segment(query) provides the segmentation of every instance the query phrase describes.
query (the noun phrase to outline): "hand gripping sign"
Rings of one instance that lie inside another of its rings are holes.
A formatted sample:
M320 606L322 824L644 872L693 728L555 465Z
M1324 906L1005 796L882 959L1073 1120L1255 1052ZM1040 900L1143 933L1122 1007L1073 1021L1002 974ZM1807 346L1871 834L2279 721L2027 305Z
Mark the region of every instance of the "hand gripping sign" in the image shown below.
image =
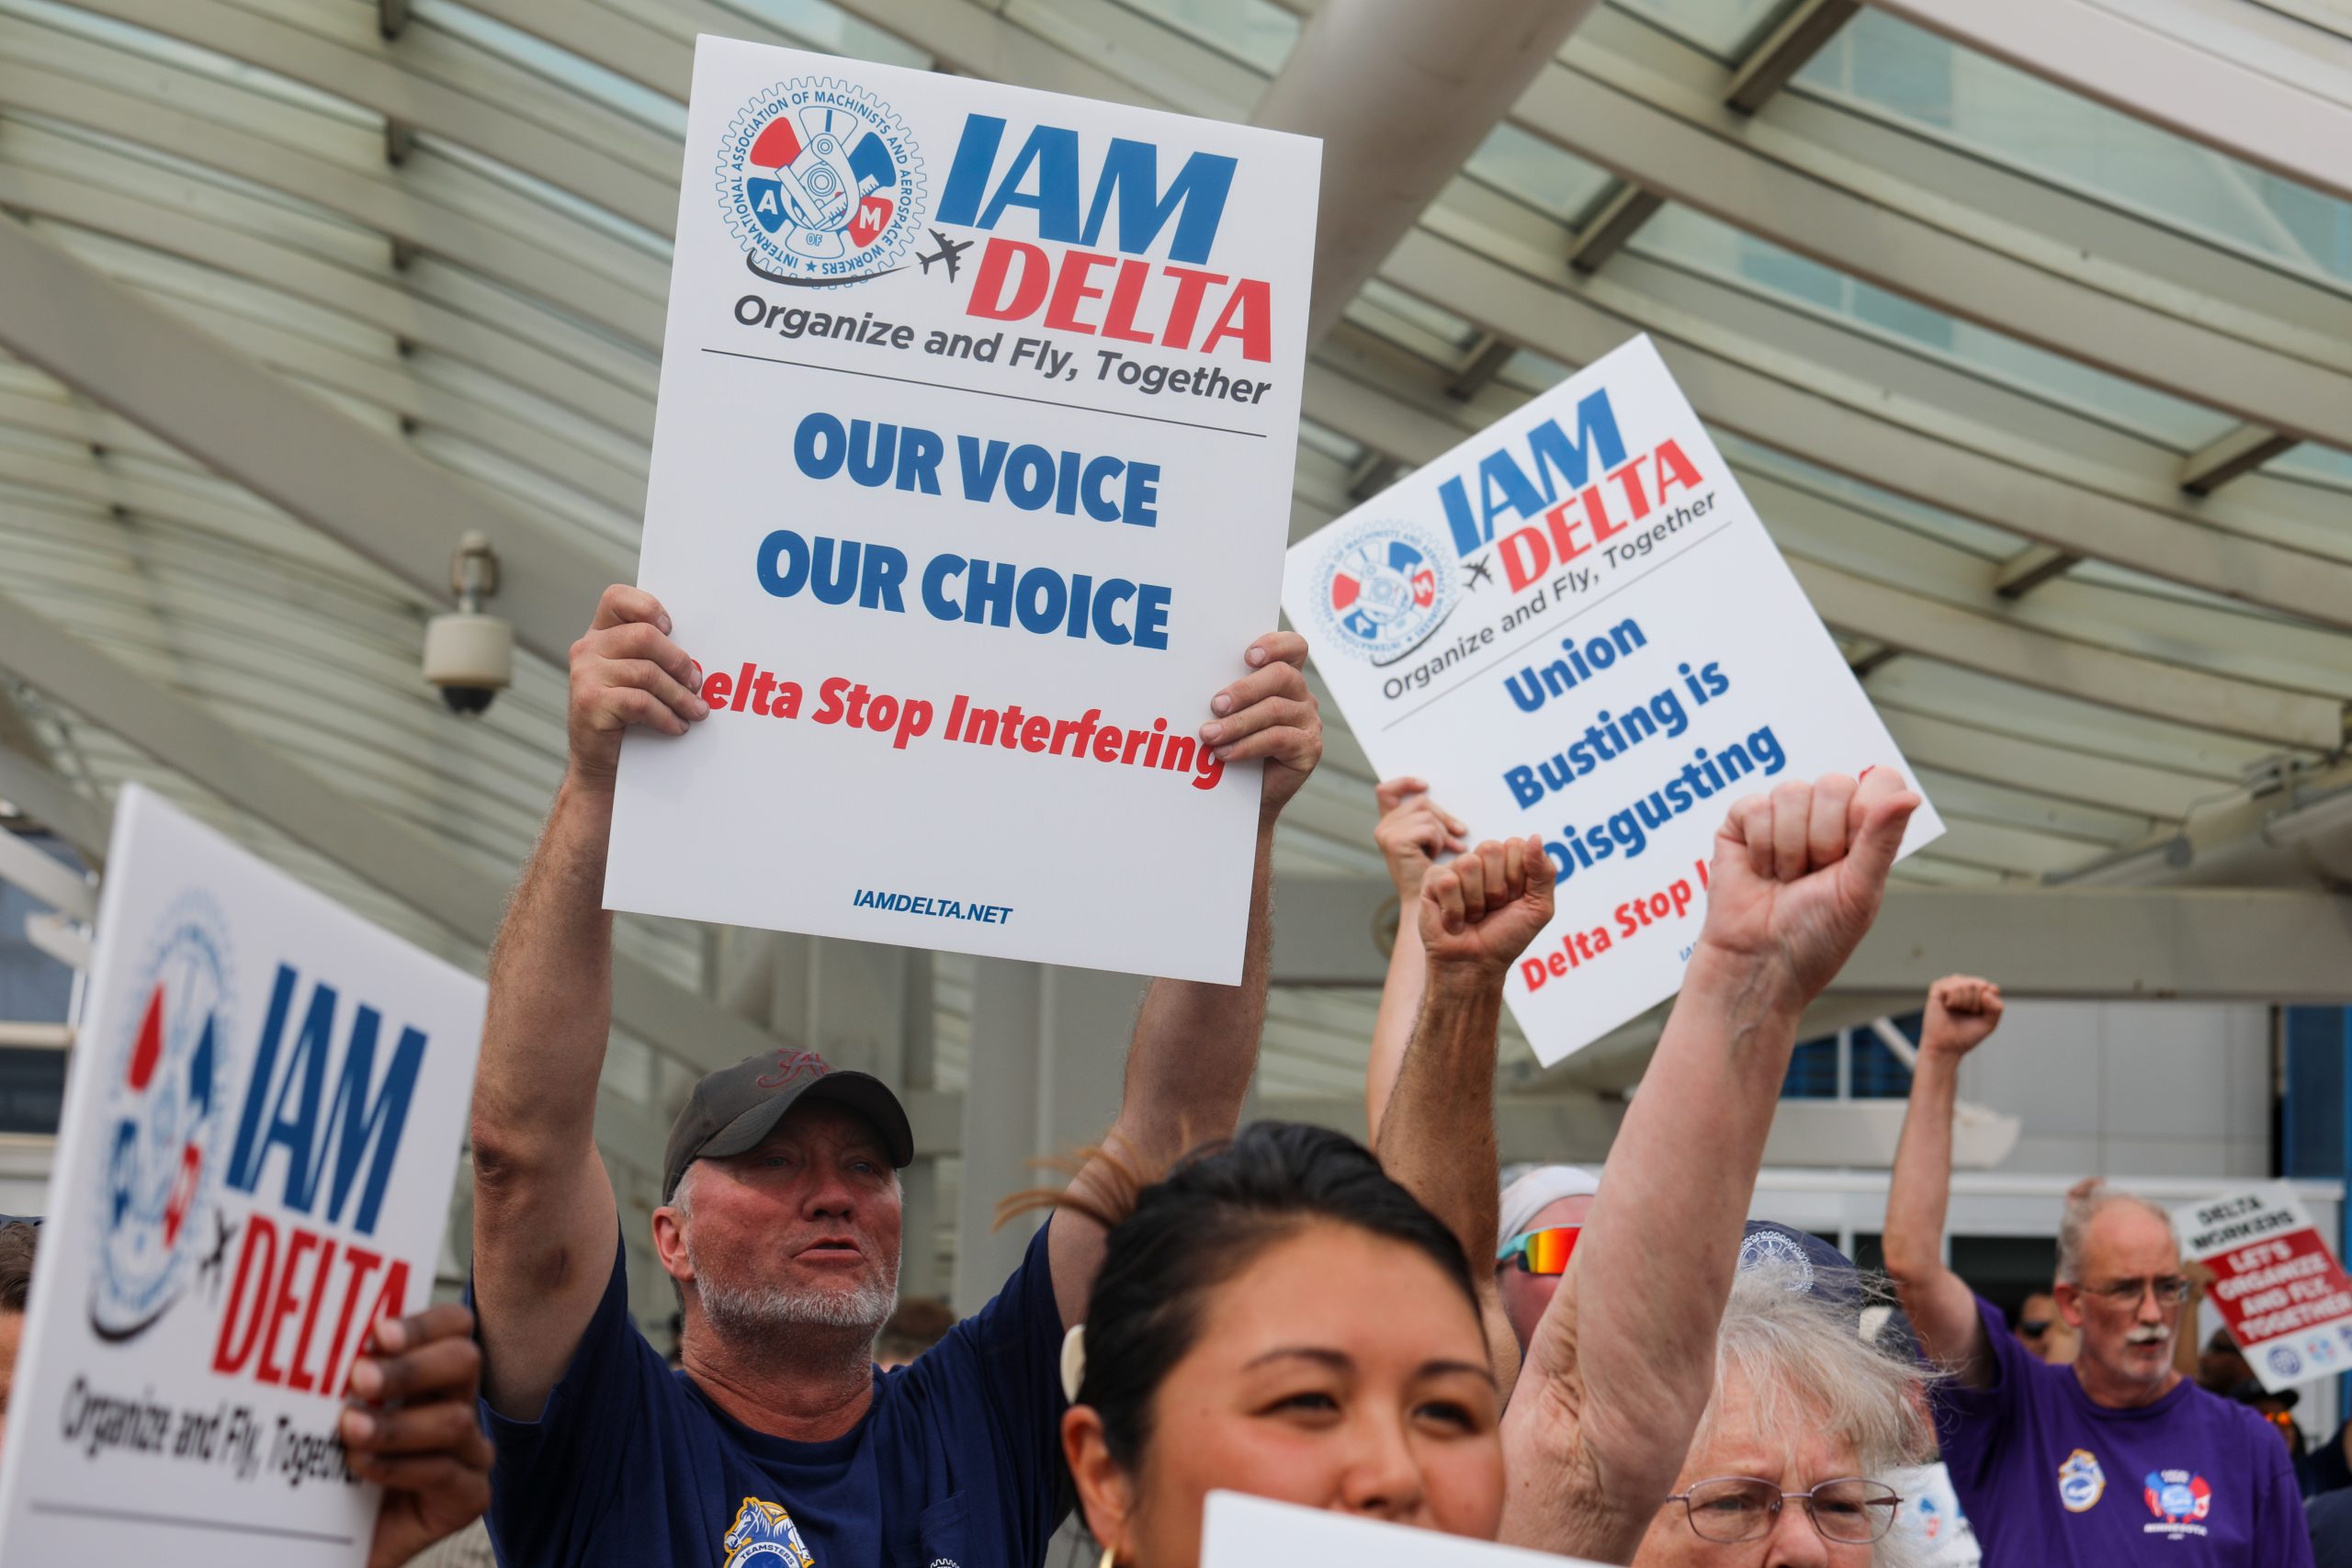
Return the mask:
M1241 975L1261 765L1227 765L1198 740L1210 694L1243 672L1248 643L1272 628L1295 453L1319 147L1299 137L706 37L696 53L639 582L663 602L714 712L684 738L635 731L623 750L605 896L614 908L1230 983Z
M422 1310L430 1298L481 1034L484 987L283 875L134 785L118 805L86 989L0 1463L0 1565L154 1562L318 1568L365 1562L379 1495L347 1471L335 1430L350 1369L374 1322Z
M1316 665L1377 772L1426 777L1439 804L1470 822L1473 840L1542 834L1557 870L1557 914L1515 969L1505 996L1541 1061L1554 1063L1675 992L1703 919L1712 839L1734 800L1786 780L1905 764L1713 445L1645 337L1623 346L1290 550L1283 607L1314 645ZM1904 840L1906 854L1942 832L1932 807L1921 807Z
M2230 1333L2265 1388L2272 1391L2352 1370L2352 1285L2311 1216L2289 1183L2276 1182L2174 1211L2185 1257L2205 1264L2215 1277L2206 1294L2218 1307Z

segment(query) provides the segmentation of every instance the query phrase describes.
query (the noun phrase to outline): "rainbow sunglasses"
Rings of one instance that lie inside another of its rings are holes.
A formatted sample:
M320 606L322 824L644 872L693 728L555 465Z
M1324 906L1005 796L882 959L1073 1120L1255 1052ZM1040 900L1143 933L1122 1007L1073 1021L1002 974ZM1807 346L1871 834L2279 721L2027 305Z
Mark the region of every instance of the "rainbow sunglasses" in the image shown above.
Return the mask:
M1497 1266L1515 1262L1521 1270L1535 1275L1555 1276L1564 1273L1580 1235L1581 1226L1553 1226L1515 1235L1497 1251Z

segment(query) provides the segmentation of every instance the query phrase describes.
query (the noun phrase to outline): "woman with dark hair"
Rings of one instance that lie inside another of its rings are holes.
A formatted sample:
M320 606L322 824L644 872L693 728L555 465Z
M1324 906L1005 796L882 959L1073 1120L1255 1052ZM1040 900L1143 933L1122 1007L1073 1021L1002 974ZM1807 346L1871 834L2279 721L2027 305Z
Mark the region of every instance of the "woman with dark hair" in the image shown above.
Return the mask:
M1737 805L1717 840L1709 906L1687 984L1618 1142L1617 1196L1605 1190L1522 1370L1493 1280L1471 1270L1464 1249L1495 1235L1494 1051L1503 979L1552 915L1553 867L1540 840L1484 845L1425 878L1419 917L1431 977L1381 1139L1381 1161L1338 1134L1264 1123L1127 1195L1066 1195L1059 1201L1108 1224L1104 1256L1076 1343L1064 1449L1106 1568L1196 1568L1204 1498L1216 1488L1623 1562L1632 1557L1668 1498L1715 1386L1715 1334L1730 1292L1740 1227L1800 1011L1837 972L1873 918L1916 795L1883 772L1872 779L1790 783ZM1774 1540L1691 1560L1729 1564L1798 1540ZM1588 1296L1577 1287L1599 1268L1609 1284Z
M1083 1368L1064 1427L1065 1447L1091 1529L1111 1561L1152 1566L1195 1562L1205 1494L1219 1486L1491 1540L1504 1501L1499 1401L1468 1267L1452 1235L1349 1137L1314 1126L1261 1122L1147 1188L1114 1231L1083 1330Z

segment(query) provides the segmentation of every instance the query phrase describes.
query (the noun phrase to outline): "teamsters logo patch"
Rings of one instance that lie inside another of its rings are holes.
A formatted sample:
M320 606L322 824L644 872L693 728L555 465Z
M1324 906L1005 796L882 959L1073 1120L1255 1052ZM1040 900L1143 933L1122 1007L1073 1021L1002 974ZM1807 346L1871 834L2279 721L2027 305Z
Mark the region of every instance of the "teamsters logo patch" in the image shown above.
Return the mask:
M782 1505L745 1496L721 1544L725 1555L723 1568L813 1568L814 1562L787 1510Z
M1320 616L1332 641L1379 666L1393 662L1421 644L1453 612L1455 595L1452 558L1433 536L1408 524L1380 520L1352 530L1325 557L1317 601Z
M226 1079L235 1021L225 921L210 897L193 891L172 904L157 925L157 936L133 982L138 1021L126 1037L103 1043L109 1053L96 1064L106 1077L100 1243L90 1306L93 1328L103 1338L127 1341L153 1325L179 1298L194 1257L205 1247L228 1095Z
M719 150L717 187L721 208L752 271L773 283L804 287L839 287L893 271L920 222L923 162L898 114L863 88L833 78L797 78L768 89L735 116Z

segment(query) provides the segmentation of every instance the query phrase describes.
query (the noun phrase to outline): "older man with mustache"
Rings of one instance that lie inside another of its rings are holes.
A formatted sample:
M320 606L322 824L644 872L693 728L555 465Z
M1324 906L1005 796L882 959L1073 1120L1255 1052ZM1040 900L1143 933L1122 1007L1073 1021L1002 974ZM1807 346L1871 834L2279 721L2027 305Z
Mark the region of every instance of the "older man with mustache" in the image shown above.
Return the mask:
M1885 1261L1922 1346L1953 1378L1939 1396L1939 1431L1957 1494L1984 1546L1987 1568L2091 1568L2158 1560L2185 1568L2310 1568L2312 1551L2286 1444L2251 1410L2201 1390L2175 1368L2175 1343L2191 1291L2169 1216L2151 1203L2096 1181L2072 1192L2058 1237L2056 1310L2080 1334L2081 1352L2070 1367L2040 1362L2007 1330L1999 1310L1978 1297L1941 1259L1941 1242L1949 1197L1952 1115L1960 1061L1996 1028L2003 1010L1997 986L1956 975L1932 987L1903 1138L1894 1170L1884 1240Z

